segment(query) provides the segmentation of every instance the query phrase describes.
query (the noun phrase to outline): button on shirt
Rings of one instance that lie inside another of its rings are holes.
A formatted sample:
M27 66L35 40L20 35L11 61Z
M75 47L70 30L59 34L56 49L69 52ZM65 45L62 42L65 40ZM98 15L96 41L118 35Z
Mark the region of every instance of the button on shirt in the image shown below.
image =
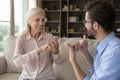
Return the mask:
M119 39L116 37L115 36L113 32L105 38L101 43L97 43L96 48L96 52L94 56L94 61L92 69L91 67L91 72L93 73L91 77L86 76L83 80L120 80L120 39Z
M53 61L56 63L62 62L61 61L61 59L60 54L53 54L49 52L44 52L40 53L40 54L39 56L36 49L39 47L41 47L50 41L53 40L53 35L45 32L42 32L38 40L37 41L33 38L29 35L31 34L29 34L25 36L20 36L17 38L16 47L14 55L14 62L16 66L23 66L23 70L21 74L21 78L25 79L36 80L34 79L40 80L55 79L55 77L52 65Z

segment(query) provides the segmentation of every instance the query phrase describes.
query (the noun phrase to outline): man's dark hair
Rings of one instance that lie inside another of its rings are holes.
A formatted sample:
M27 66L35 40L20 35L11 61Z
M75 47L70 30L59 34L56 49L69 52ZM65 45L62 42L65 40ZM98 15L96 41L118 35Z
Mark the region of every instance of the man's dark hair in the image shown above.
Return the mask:
M114 23L115 25L115 20L116 16L115 11L113 6L110 2L109 0L108 1L96 0L98 1L94 1L89 3L85 6L85 12L88 12L89 14L90 19L94 22L94 21L98 22L98 24L102 26L103 29L107 32L114 30L113 29Z

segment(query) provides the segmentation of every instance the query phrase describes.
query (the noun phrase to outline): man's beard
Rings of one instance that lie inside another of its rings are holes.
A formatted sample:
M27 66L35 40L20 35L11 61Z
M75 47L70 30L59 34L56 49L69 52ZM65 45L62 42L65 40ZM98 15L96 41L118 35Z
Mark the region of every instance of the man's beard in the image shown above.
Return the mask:
M87 30L87 34L88 38L93 39L95 39L95 37L97 33L94 28L93 25L90 30Z

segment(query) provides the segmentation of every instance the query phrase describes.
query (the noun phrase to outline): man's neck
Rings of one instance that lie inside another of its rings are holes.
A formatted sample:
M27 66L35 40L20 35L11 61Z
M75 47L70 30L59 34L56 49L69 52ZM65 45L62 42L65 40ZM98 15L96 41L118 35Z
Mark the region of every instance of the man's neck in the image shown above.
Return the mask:
M98 42L100 42L104 40L111 32L101 32L97 34L95 35L97 36L95 36Z

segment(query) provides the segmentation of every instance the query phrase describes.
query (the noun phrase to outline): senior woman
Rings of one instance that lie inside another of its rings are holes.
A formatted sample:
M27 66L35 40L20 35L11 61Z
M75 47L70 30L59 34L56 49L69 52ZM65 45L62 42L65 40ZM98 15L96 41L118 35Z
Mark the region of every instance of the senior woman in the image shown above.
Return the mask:
M13 60L15 65L18 66L22 66L23 68L23 69L19 78L19 80L55 80L55 76L54 71L52 66L53 62L58 63L60 63L62 59L61 58L59 52L59 46L58 41L54 39L53 35L44 31L45 23L45 13L42 9L37 7L38 8L33 8L29 10L26 19L26 27L24 31L22 33L17 39L16 46L14 54L14 60Z

